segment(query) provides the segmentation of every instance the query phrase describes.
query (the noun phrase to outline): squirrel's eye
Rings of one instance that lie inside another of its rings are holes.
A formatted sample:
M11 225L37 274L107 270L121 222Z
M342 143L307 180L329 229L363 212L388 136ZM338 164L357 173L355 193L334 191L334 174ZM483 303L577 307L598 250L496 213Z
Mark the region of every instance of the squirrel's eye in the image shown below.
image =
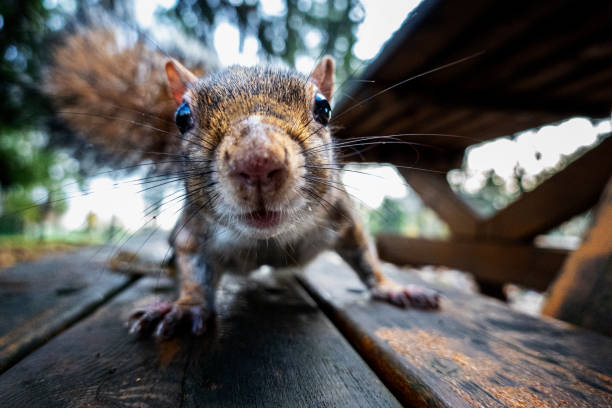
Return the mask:
M190 130L193 126L193 119L190 110L189 105L184 101L178 108L175 114L175 121L178 128L181 133L184 133Z
M331 113L331 108L329 103L325 97L320 93L315 94L315 100L313 112L315 120L323 125L327 125L330 119Z

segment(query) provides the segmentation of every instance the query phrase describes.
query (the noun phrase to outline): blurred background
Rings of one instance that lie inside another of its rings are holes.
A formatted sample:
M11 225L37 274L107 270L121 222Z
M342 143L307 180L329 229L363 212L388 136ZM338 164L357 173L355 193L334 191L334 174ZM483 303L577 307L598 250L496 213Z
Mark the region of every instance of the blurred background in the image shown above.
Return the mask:
M249 65L265 62L288 65L308 74L321 54L332 54L338 62L339 99L343 98L344 83L358 77L419 2L410 0L381 2L374 0L142 0L121 1L31 0L12 1L1 0L0 5L0 137L0 268L51 252L125 237L150 228L171 229L180 211L180 205L169 198L181 185L166 184L157 188L144 187L139 180L146 175L146 168L118 170L117 166L81 143L53 117L51 104L40 91L40 78L49 59L50 45L61 37L62 31L92 16L91 10L104 9L147 32L162 49L175 41L193 41L215 51L222 65L238 64ZM483 217L493 214L535 187L599 142L611 129L610 120L593 121L578 117L472 146L466 152L462 167L448 173L448 183ZM393 167L351 164L343 177L372 232L389 231L414 237L447 238L450 230L433 211L426 207ZM571 249L577 246L590 220L588 211L570 220L542 237L549 245ZM420 129L405 129L414 133Z

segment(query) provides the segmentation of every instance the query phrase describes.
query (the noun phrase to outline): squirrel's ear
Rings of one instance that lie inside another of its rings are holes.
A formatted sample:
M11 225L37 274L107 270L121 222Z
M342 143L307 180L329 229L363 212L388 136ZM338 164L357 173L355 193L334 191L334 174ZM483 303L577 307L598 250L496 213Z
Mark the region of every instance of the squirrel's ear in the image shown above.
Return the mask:
M165 65L165 69L171 93L178 106L182 103L183 97L189 86L197 80L197 76L195 75L180 63L174 59L170 59Z
M310 80L315 83L321 92L330 103L334 85L335 64L334 59L330 56L324 56L318 63L310 76Z

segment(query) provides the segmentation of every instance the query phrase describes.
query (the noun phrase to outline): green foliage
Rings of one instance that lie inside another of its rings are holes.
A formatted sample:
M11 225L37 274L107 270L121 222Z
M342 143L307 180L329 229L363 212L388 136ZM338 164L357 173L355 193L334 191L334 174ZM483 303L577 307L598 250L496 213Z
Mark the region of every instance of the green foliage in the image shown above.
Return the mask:
M56 166L61 157L56 153L47 149L47 135L36 129L42 129L42 124L50 112L48 100L42 95L40 84L41 69L47 59L48 23L51 14L40 0L22 0L0 2L0 14L2 18L0 30L0 97L2 104L0 111L0 215L0 232L21 232L26 225L40 222L49 211L63 212L65 205L51 203L55 198L53 194L49 194L59 183L57 171L64 170ZM36 204L36 193L47 196L46 206L29 208Z
M406 225L407 218L407 214L402 207L401 203L397 200L386 197L380 207L375 210L369 211L368 218L368 226L373 233L382 232L387 232L402 233Z
M0 123L4 129L21 129L40 123L40 119L49 113L48 101L41 95L39 82L41 69L46 60L48 47L45 46L48 40L47 20L51 13L43 6L43 2L39 0L0 1L0 13L3 23L0 30L0 98L2 105L0 112Z
M2 210L0 220L0 231L13 233L22 231L26 226L42 222L47 215L65 213L67 205L61 184L68 178L78 179L78 164L64 153L46 148L47 140L43 133L35 131L5 131L0 133L0 184L2 191L0 202Z
M241 45L249 34L257 38L260 44L261 55L269 59L282 59L291 66L295 66L296 58L302 55L317 59L325 54L333 55L339 63L338 81L346 79L354 68L359 66L359 61L351 51L356 41L355 30L364 17L363 7L358 0L284 0L283 10L276 15L266 15L258 1L248 0L178 0L176 5L166 13L168 17L178 20L186 32L197 37L205 44L212 48L214 27L221 21L229 21L239 28L241 35ZM314 47L309 47L306 40L308 36L315 39L320 39Z
M82 231L55 231L41 239L35 236L28 236L21 234L16 235L10 234L0 235L0 250L13 248L24 249L38 249L61 244L102 244L106 242L105 236L101 235L92 234Z
M39 182L45 182L49 180L49 167L54 163L54 157L52 153L42 150L42 148L46 143L46 138L42 133L38 132L12 131L8 130L0 131L0 184L6 188L15 185L19 185L25 187L29 187Z
M406 197L401 199L396 199L385 197L380 207L375 209L366 209L364 213L368 229L374 234L382 232L396 233L414 237L422 237L442 239L448 237L450 233L447 225L430 209L424 206L413 192Z
M491 215L500 209L505 207L520 197L522 192L521 187L517 187L507 182L501 177L496 174L492 169L485 176L485 182L479 190L473 193L469 193L465 190L464 185L458 184L453 187L461 191L462 195L480 214ZM518 180L515 176L515 182Z

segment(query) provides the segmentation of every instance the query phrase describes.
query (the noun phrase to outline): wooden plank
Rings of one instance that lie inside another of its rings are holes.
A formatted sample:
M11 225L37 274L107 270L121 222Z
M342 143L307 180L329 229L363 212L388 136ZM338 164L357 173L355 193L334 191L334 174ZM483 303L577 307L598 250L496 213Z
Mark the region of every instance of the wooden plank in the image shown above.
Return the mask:
M2 315L0 322L0 373L5 370L28 353L73 323L89 313L113 295L124 288L132 282L132 278L111 273L103 264L91 260L98 249L87 249L76 253L58 256L30 264L23 264L0 271L0 308Z
M365 79L375 78L379 80L388 78L394 81L401 81L412 75L421 74L424 70L435 68L439 65L428 65L429 61L434 58L440 49L448 45L448 39L457 37L476 19L486 16L486 10L490 3L483 0L474 0L468 8L459 8L455 4L437 0L428 0L419 4L408 16L398 31L385 45L376 59L367 66L361 77ZM339 100L337 111L342 112L351 108L355 101L350 98L346 97ZM356 90L371 94L375 93L367 87L357 84L346 93L354 95ZM407 42L411 43L410 54L405 53ZM444 27L445 36L441 36L438 27ZM351 116L356 118L363 117L354 112ZM462 18L456 17L460 12Z
M610 179L600 201L595 221L582 245L568 257L559 276L554 283L550 291L550 295L544 308L543 313L550 316L598 331L612 337L612 177Z
M499 301L470 294L461 294L445 288L439 288L444 295L440 312L399 309L389 305L371 300L353 272L335 256L330 253L331 260L314 262L305 272L303 282L328 315L404 404L416 407L557 407L565 406L588 407L612 406L612 340L552 319L539 319L513 311ZM393 279L404 284L419 283L411 274L386 265L386 271Z
M587 152L570 164L564 169L549 178L532 191L524 194L516 201L508 206L480 225L480 235L489 238L513 240L528 240L539 234L547 231L573 216L585 211L595 205L612 172L612 137L607 137L599 145Z
M26 355L75 322L90 313L114 295L131 284L135 278L112 273L107 266L107 260L119 250L130 251L144 261L158 265L168 253L167 233L154 231L122 238L121 244L87 248L77 252L50 257L34 263L26 263L0 271L0 310L4 311L0 324L0 373Z
M138 340L128 335L124 322L136 302L142 304L160 296L163 289L173 288L167 282L153 278L144 278L91 316L63 333L0 376L0 399L5 406L50 407L79 406L215 407L274 406L309 407L313 406L346 407L398 407L399 403L328 320L293 278L274 280L264 275L253 281L228 277L224 278L217 303L219 315L202 338L189 337L160 342L150 339Z
M568 254L567 250L547 248L540 248L529 245L461 240L463 241L447 241L410 238L394 234L379 234L376 239L379 256L384 260L399 265L442 265L466 271L474 274L478 278L489 283L515 283L538 290L545 290L554 279L560 270Z
M337 104L335 110L340 128L335 134L341 138L358 137L363 135L405 132L439 132L491 139L578 115L605 117L610 113L609 95L612 83L604 74L612 57L609 30L611 5L600 1L595 8L586 8L579 2L572 0L557 2L471 2L425 1L418 6L361 77L369 81L355 84ZM439 127L433 120L422 122L422 112L437 113L434 117L443 118L456 115L457 110L470 112L463 123ZM467 132L473 123L480 122L483 113L498 117L477 133ZM364 119L371 125L369 118L385 118L376 128L360 126ZM480 56L450 67L445 65L480 52ZM598 91L593 92L591 81L598 77ZM569 93L558 93L564 88L573 90ZM435 72L429 70L446 67Z
M461 236L473 236L476 232L481 218L465 203L455 194L448 183L444 174L434 173L430 173L402 168L398 168L398 170L427 206L433 209L440 218L447 223L454 235Z

